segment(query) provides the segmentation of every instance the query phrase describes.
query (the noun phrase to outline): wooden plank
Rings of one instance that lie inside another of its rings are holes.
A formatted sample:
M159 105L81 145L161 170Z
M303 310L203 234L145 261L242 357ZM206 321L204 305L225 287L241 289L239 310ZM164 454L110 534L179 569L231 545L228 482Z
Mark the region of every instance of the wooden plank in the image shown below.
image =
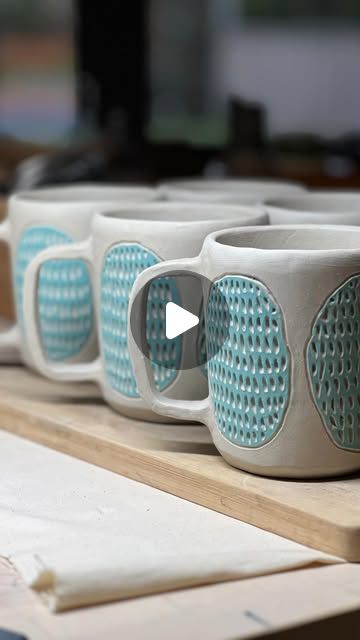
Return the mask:
M280 638L316 638L325 637L330 640L341 637L357 637L356 633L347 635L344 614L359 610L360 596L360 565L336 565L290 572L240 581L183 590L73 611L55 615L49 612L36 595L26 587L14 569L4 560L0 559L0 627L24 633L30 640L97 640L101 637L111 640L116 640L120 637L142 640L199 640L229 640L235 638L242 640L258 637L263 638L285 630L292 630ZM319 624L323 623L331 617L331 632L327 631L326 635L319 633ZM298 635L296 629L304 630L306 624L305 631ZM360 613L356 617L358 630Z
M360 476L313 482L276 480L258 477L232 468L217 454L206 428L200 425L166 425L134 421L117 414L103 404L97 389L91 385L62 385L49 382L20 367L2 367L0 373L0 417L2 427L13 433L93 463L139 481L315 548L355 561L360 561Z

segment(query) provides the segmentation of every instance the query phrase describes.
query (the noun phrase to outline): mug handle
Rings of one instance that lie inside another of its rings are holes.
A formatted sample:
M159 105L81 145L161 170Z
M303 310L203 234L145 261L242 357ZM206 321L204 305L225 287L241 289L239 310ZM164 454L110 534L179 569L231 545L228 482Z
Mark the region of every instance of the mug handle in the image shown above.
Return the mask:
M21 340L19 327L16 323L8 329L0 332L0 363L5 364L17 364L21 362ZM6 220L0 224L0 241L10 244L10 225L9 220Z
M202 422L206 424L210 408L210 397L200 400L186 400L169 398L156 390L150 361L143 353L138 345L145 344L146 340L146 308L148 289L152 280L161 276L168 275L170 271L175 274L188 273L201 275L201 258L197 258L165 261L148 268L139 274L132 288L129 302L128 319L128 347L139 392L151 410L161 415L182 420ZM140 311L131 315L131 311L135 301Z
M37 293L40 269L48 260L59 260L82 259L92 265L92 243L89 239L84 241L68 245L53 246L40 252L31 262L27 268L24 281L24 298L25 326L27 339L31 348L31 354L36 368L46 377L56 381L77 382L90 381L100 383L102 370L100 357L90 362L78 363L54 363L46 360L42 347L37 314Z

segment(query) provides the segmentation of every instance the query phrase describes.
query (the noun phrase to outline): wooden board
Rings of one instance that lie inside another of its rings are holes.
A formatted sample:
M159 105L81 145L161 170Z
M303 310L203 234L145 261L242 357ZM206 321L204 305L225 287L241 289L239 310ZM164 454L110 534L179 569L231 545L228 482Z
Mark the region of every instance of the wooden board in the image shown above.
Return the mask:
M59 615L51 614L32 590L28 589L11 565L0 559L0 615L1 627L21 633L34 640L88 640L130 638L138 640L216 640L263 638L282 640L318 640L322 638L333 640L358 637L360 617L359 609L360 595L360 566L347 564L313 568L207 586L176 591L66 612Z
M343 478L330 481L316 481L312 482L273 480L252 475L232 468L217 454L206 428L200 425L164 425L134 421L117 414L103 404L97 388L92 385L63 385L46 381L21 367L1 367L0 372L0 425L11 432L119 473L131 478L294 540L353 561L360 561L360 477Z

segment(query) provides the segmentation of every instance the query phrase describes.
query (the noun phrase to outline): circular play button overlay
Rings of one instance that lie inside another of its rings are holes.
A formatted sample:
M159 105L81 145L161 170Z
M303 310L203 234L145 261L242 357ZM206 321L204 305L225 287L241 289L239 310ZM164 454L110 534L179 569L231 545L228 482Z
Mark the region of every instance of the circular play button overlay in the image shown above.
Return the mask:
M188 331L200 323L199 316L188 311L174 302L170 301L165 303L165 330L166 338L171 340Z
M216 297L217 308L221 317L221 331L216 346L212 345L211 358L219 351L229 335L230 315L226 300L215 283L202 276L189 272L170 271L164 275L154 279L139 292L133 303L130 316L130 329L137 346L157 370L184 370L199 367L205 372L208 356L206 345L205 314L203 301L210 293ZM137 331L140 320L142 332Z

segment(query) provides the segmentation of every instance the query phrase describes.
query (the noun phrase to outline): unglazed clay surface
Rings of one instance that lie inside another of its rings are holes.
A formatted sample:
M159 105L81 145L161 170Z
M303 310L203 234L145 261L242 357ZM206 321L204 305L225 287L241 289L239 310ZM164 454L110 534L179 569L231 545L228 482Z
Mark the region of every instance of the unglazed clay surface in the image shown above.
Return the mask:
M360 340L360 275L356 275L348 279L329 296L322 306L313 324L311 336L307 349L307 369L313 398L327 432L331 438L340 448L360 451Z
M279 198L272 198L266 202L264 206L269 216L270 224L274 225L285 224L325 224L348 225L360 225L360 198L358 192L342 191L336 191L313 191L301 194L286 195Z
M112 247L106 254L103 263L101 274L100 301L100 328L104 358L105 377L112 388L126 397L135 398L139 396L128 350L128 309L129 297L134 281L143 270L159 262L159 257L138 243L122 243ZM147 336L156 385L159 390L164 390L177 378L180 362L182 341L180 336L169 342L165 336L165 304L170 301L180 304L175 281L169 278L162 278L150 285L147 309ZM167 366L160 366L162 360Z
M268 442L281 428L288 403L290 391L290 357L287 347L281 310L271 294L262 283L254 279L237 275L228 275L215 282L210 292L207 308L207 343L209 356L208 369L209 382L217 427L226 439L243 447L258 447ZM223 298L229 308L224 309ZM227 330L230 335L224 339Z
M88 268L83 260L52 260L42 267L40 271L38 291L38 314L42 343L48 360L59 361L79 354L90 338L93 327L93 310L91 284ZM15 294L18 319L21 327L24 328L23 304L23 287L25 270L30 262L40 251L51 246L73 243L72 237L57 228L43 225L37 225L29 228L22 233L17 248L15 260Z
M355 406L355 391L358 363L357 355L360 338L352 304L352 293L344 291L338 307L346 306L344 317L346 324L336 327L336 348L344 351L344 367L352 367L351 377L342 373L344 388L351 382L351 398L341 406L339 392L336 415L344 415L337 424L353 425L353 434L344 427L343 440L339 447L334 437L330 437L322 416L314 400L308 373L307 352L312 329L322 311L325 301L333 301L335 293L358 274L360 257L360 228L309 225L266 227L266 226L218 231L207 237L198 259L166 262L154 266L141 274L133 289L132 298L155 276L160 277L169 270L196 271L218 285L206 297L205 314L208 354L209 397L202 401L179 401L154 392L154 386L135 344L129 343L140 391L151 407L163 415L171 418L203 421L209 428L215 445L230 464L250 472L273 476L298 478L332 476L360 470L360 458L356 443L355 431L360 423L360 413ZM215 298L221 294L227 303L230 323L224 314L224 304ZM344 331L352 334L352 348L346 333L342 338L343 347L339 343L339 334ZM334 353L332 366L341 367L340 358ZM313 375L323 375L320 361ZM351 365L344 350L351 351ZM220 341L220 351L215 354L215 347ZM349 410L354 404L353 418ZM333 330L334 321L327 328Z

